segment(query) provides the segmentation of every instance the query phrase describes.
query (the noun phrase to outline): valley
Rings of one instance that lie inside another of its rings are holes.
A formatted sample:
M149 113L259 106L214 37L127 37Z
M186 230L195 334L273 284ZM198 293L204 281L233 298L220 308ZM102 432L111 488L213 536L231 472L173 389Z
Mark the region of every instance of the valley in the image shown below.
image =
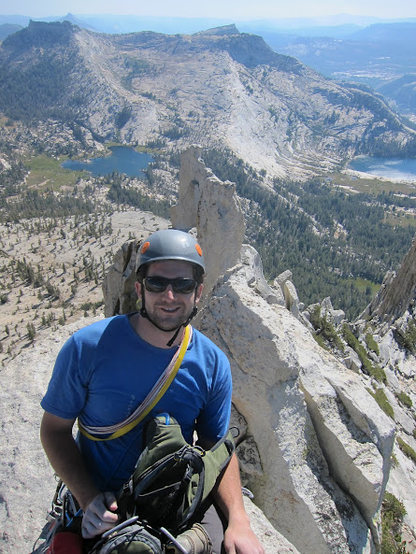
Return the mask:
M362 311L379 288L386 272L395 269L409 248L416 229L416 185L376 179L344 169L348 160L355 155L412 155L416 148L416 133L377 97L354 86L343 87L323 78L293 58L274 53L259 36L240 34L234 26L198 33L190 37L143 33L109 36L84 31L67 23L35 23L5 40L0 50L0 186L0 222L3 227L1 308L5 316L2 340L3 356L10 356L31 338L35 329L99 309L101 281L112 260L113 251L129 236L136 236L136 227L122 231L114 215L139 211L168 220L170 207L176 203L180 152L195 142L202 146L204 161L220 179L235 182L246 219L246 238L260 253L268 280L289 268L303 303L310 304L328 297L352 319ZM154 158L141 178L115 174L102 177L62 169L65 159L83 160L108 155L110 146L125 144ZM25 314L34 313L34 321L27 321Z

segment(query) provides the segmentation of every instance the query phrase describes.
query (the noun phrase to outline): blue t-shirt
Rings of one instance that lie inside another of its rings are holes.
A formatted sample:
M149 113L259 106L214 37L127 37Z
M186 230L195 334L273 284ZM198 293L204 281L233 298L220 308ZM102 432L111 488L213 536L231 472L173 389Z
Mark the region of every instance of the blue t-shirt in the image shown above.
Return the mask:
M116 424L127 418L145 398L169 363L177 347L166 349L155 347L142 340L133 329L127 315L120 315L99 321L78 331L66 342L58 355L48 389L40 404L44 410L57 416L68 419L79 417L82 423L89 426L106 426ZM167 412L180 423L185 440L191 442L195 428L201 438L214 442L227 432L230 416L232 383L229 363L223 352L200 332L193 330L192 339L178 372L172 384L145 421L160 413ZM92 441L79 433L77 440L85 462L98 489L117 491L130 476L143 446L142 433L144 422L122 437L108 441Z

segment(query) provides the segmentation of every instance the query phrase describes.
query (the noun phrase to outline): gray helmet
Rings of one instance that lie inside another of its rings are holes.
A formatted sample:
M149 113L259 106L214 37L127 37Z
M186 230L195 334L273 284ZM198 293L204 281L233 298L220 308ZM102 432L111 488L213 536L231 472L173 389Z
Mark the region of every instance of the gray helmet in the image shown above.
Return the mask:
M198 266L205 272L205 263L201 247L193 236L186 232L174 229L166 229L155 232L151 235L142 243L138 252L136 267L136 272L146 264L157 261L168 260L181 260L189 262Z

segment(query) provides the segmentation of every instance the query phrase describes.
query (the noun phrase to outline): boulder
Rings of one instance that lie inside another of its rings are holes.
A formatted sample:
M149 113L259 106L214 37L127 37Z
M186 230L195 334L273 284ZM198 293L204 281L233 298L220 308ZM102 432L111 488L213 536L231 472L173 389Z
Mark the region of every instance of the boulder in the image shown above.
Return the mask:
M336 326L340 324L345 318L345 312L342 310L334 310L330 297L328 297L321 301L321 315L325 317Z

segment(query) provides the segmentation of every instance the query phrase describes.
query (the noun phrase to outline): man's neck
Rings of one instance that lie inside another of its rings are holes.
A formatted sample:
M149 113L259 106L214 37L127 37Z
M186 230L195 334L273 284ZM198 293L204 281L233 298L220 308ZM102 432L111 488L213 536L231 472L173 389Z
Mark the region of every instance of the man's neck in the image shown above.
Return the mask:
M184 329L180 330L175 340L171 346L166 345L175 333L176 329L169 331L163 331L157 328L151 321L137 313L132 317L131 322L133 328L139 337L153 346L161 348L171 348L180 345L184 334Z

